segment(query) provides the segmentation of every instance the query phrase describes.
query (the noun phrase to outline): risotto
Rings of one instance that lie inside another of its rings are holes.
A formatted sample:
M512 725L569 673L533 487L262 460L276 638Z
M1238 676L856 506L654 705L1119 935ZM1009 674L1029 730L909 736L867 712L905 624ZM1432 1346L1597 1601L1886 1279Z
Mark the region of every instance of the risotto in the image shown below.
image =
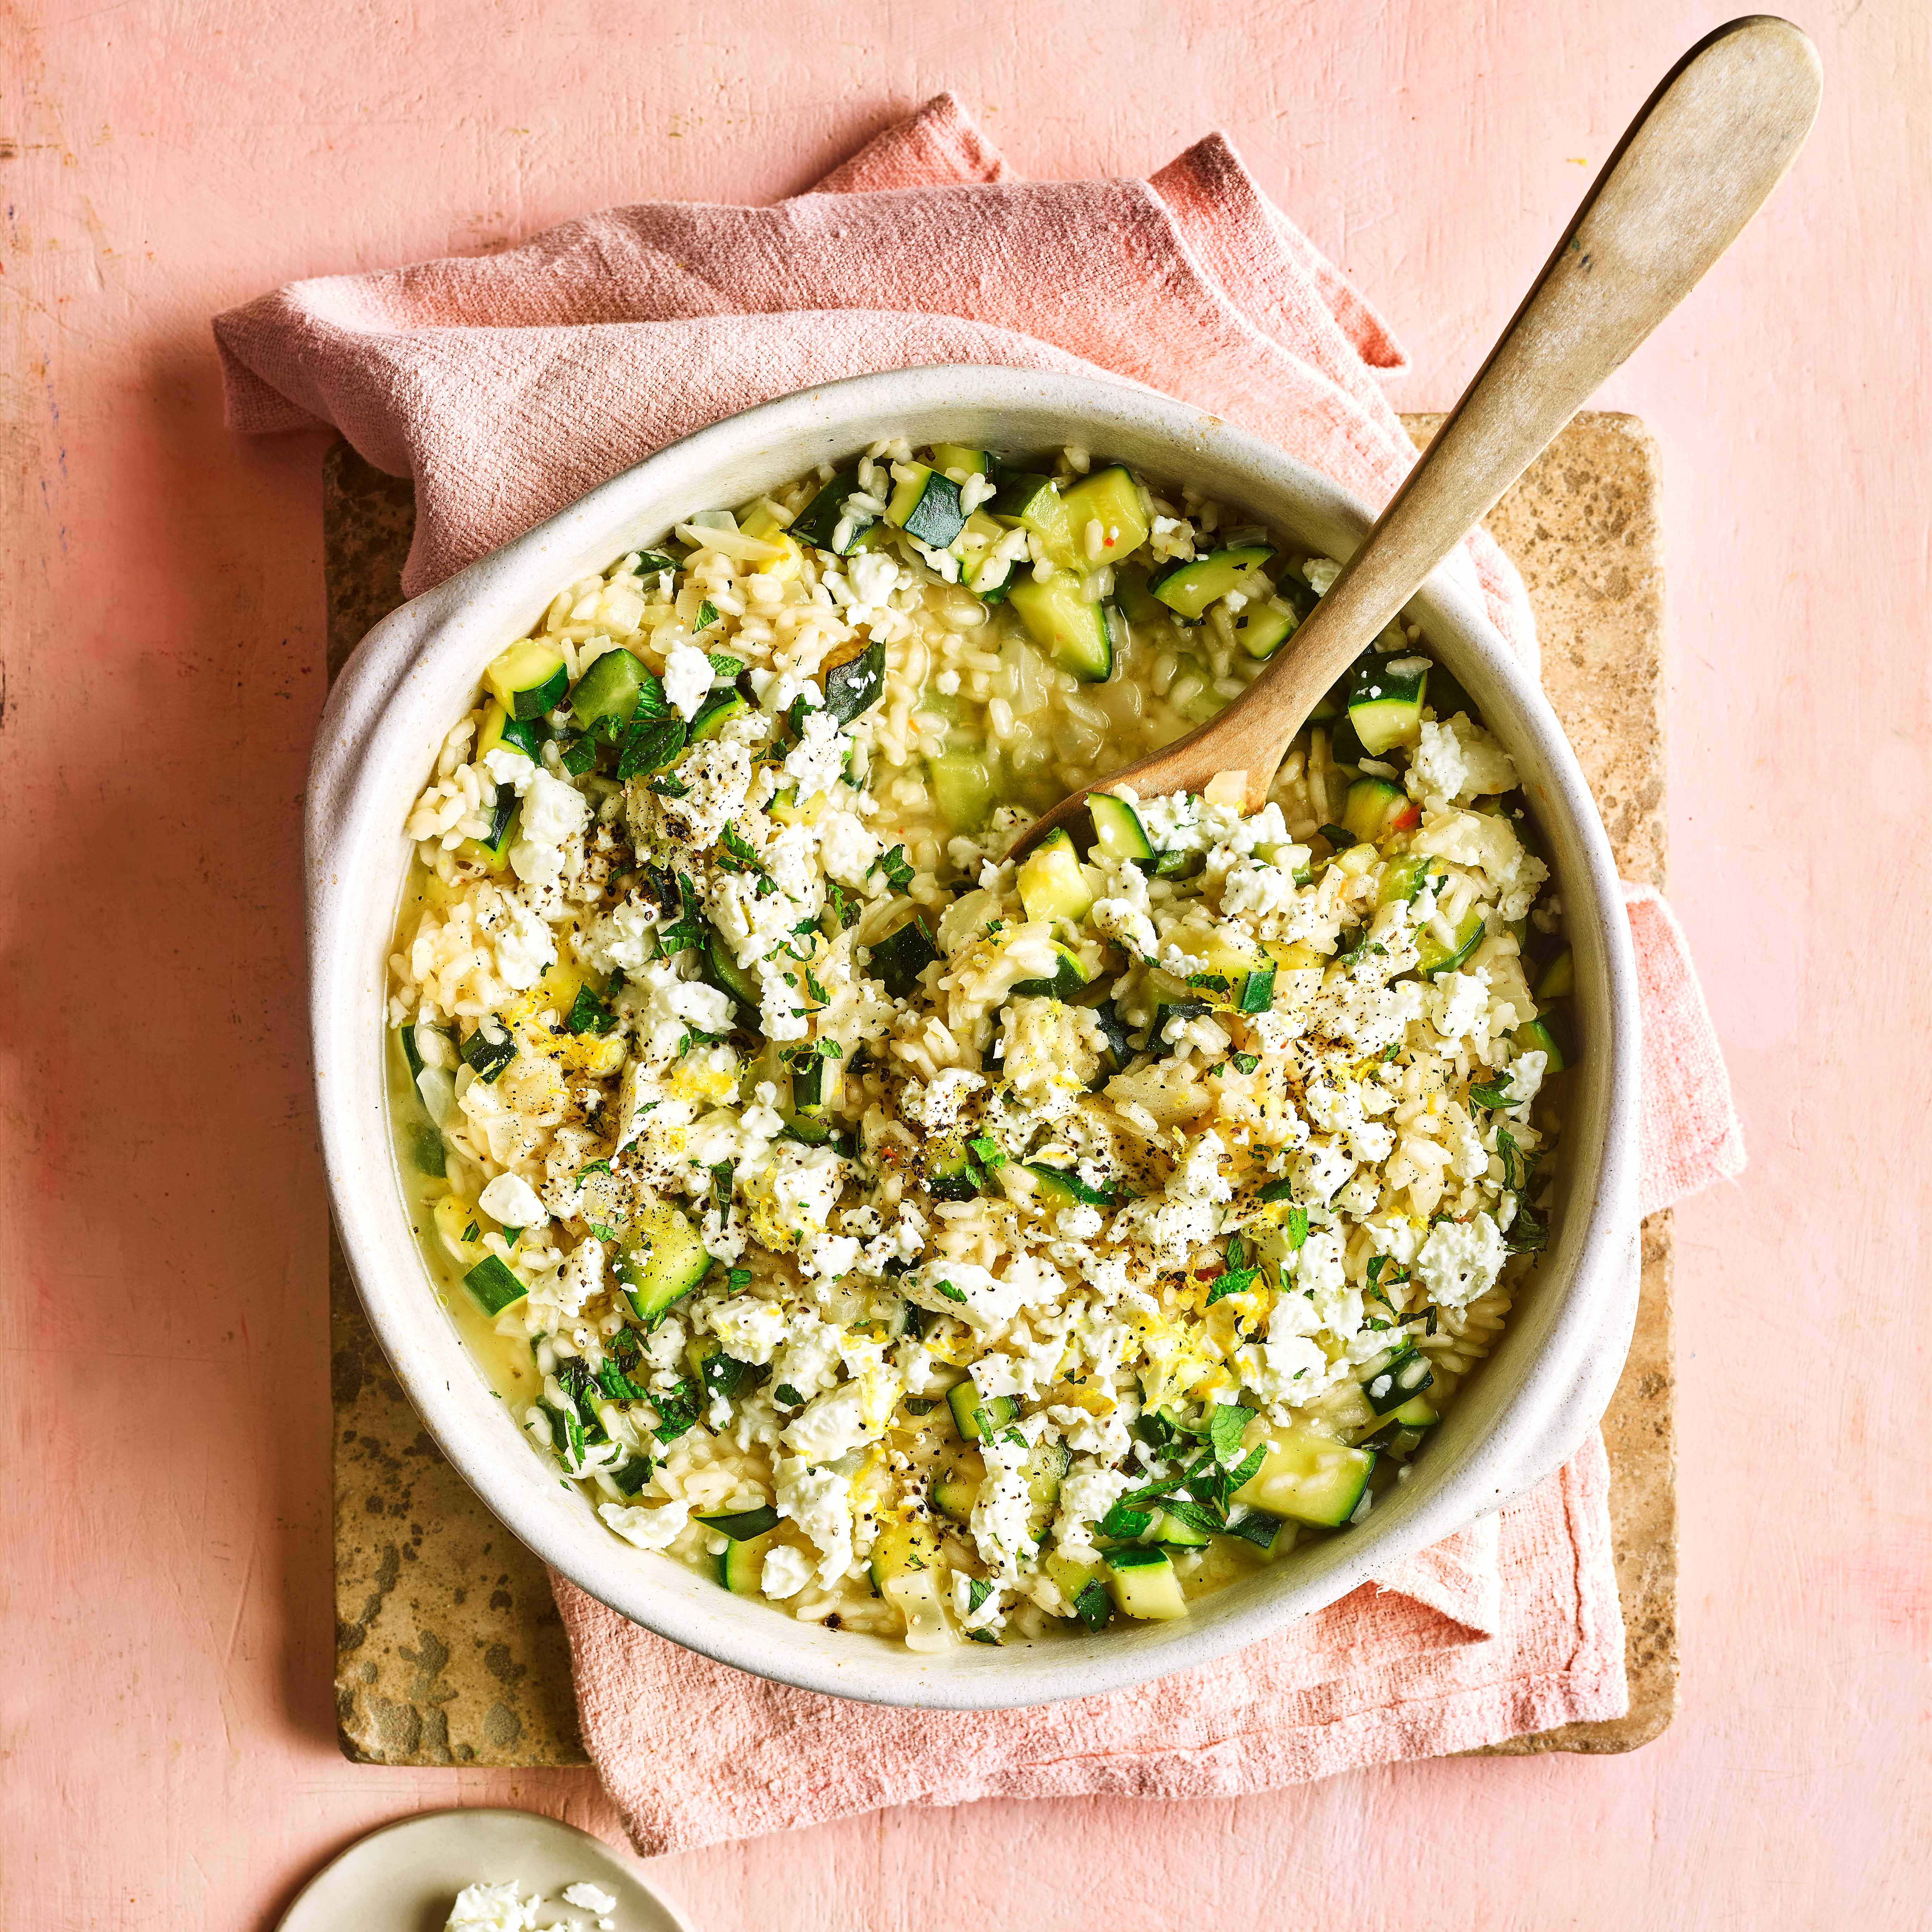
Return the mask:
M1018 863L1006 850L1034 813L1210 716L1288 640L1339 570L1211 501L1070 449L1027 465L976 448L889 442L734 510L708 510L558 595L538 624L490 662L406 824L418 853L390 960L392 1111L404 1185L440 1292L519 1425L619 1537L798 1616L932 1650L1183 1616L1198 1595L1364 1519L1426 1446L1542 1246L1572 967L1510 760L1411 623L1394 622L1334 690L1252 813L1231 779L1194 796L1092 790L1079 838L1059 831Z

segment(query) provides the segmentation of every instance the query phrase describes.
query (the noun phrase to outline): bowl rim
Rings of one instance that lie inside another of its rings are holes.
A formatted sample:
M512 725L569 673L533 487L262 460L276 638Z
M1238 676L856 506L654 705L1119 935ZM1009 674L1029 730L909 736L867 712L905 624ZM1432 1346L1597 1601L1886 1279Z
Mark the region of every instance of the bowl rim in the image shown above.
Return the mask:
M761 404L668 445L383 619L362 642L336 681L317 728L304 827L310 1010L319 1124L331 1206L344 1254L377 1339L437 1445L505 1526L549 1565L620 1614L704 1656L803 1690L907 1707L965 1711L1031 1706L1102 1694L1199 1665L1270 1636L1522 1493L1568 1458L1601 1415L1619 1374L1634 1320L1637 1280L1637 1012L1635 968L1619 882L1587 784L1532 672L1519 663L1489 621L1460 548L1412 602L1442 655L1515 754L1557 862L1592 1052L1580 1066L1575 1174L1552 1243L1496 1353L1514 1360L1514 1381L1474 1401L1500 1366L1472 1380L1434 1447L1443 1461L1397 1491L1354 1532L1201 1600L1187 1620L1110 1630L1100 1640L955 1648L934 1659L856 1633L827 1631L724 1592L674 1558L653 1562L602 1526L573 1485L564 1490L488 1388L414 1249L380 1099L383 968L410 850L400 826L452 716L445 696L474 686L487 657L535 621L556 590L689 514L725 474L770 477L722 500L734 502L919 420L946 419L949 435L923 429L914 440L993 440L999 421L1076 422L1095 445L1155 473L1198 480L1235 502L1292 502L1263 518L1278 530L1322 526L1326 554L1344 556L1373 519L1360 501L1306 464L1215 416L1146 390L1083 376L981 365L935 365L852 377ZM388 907L387 922L367 932L374 901Z

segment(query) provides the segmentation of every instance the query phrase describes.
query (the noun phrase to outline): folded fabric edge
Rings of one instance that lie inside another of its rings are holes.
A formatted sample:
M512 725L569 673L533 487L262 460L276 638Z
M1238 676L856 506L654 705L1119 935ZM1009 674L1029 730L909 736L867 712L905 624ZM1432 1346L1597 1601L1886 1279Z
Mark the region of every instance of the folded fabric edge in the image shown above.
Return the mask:
M1667 901L1652 885L1622 882L1637 964L1643 1027L1641 1212L1646 1216L1660 1211L1722 1180L1735 1179L1748 1165L1744 1138L1722 1050L1683 928Z
M814 185L810 192L826 194L886 191L949 184L994 183L1016 178L1009 165L958 98L949 91L931 97L911 114L886 127Z

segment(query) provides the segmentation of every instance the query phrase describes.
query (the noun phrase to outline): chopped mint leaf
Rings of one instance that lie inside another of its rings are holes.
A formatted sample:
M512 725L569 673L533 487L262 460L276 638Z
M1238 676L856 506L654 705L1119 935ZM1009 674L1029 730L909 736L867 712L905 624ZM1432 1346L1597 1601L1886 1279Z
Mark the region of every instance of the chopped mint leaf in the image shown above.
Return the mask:
M904 847L901 844L892 848L876 862L874 869L882 871L893 890L904 891L910 886L915 872L906 857Z
M639 774L659 772L684 749L688 741L688 727L684 718L674 714L646 718L641 704L638 718L623 734L616 771L616 777L623 782Z
M1231 1055L1233 1063L1238 1072L1244 1075L1251 1075L1257 1070L1260 1064L1259 1056L1238 1050Z
M465 1242L472 1242L480 1238L480 1225L476 1220L472 1220L465 1228L462 1238Z
M1084 1586L1073 1602L1072 1608L1078 1618L1089 1630L1098 1630L1110 1620L1112 1612L1112 1600L1106 1590L1097 1579L1092 1579Z
M1285 1232L1291 1252L1298 1252L1306 1242L1309 1231L1309 1220L1306 1208L1297 1204L1292 1208L1287 1220Z
M935 1282L933 1285L937 1292L949 1300L963 1304L968 1300L964 1292L949 1281L941 1280Z
M1210 1414L1209 1439L1217 1462L1226 1468L1240 1460L1245 1430L1257 1412L1238 1404L1223 1403L1216 1406Z
M780 1384L773 1390L775 1400L786 1406L801 1406L805 1400L804 1396L789 1384Z
M649 1399L659 1419L653 1432L660 1442L668 1443L687 1433L697 1421L700 1393L689 1378L680 1378L668 1393L652 1393Z
M727 823L720 834L720 842L727 856L719 862L733 869L764 876L766 869L755 850L734 826Z
M709 661L715 676L721 680L734 680L746 669L744 661L722 651L709 653Z
M1258 1268L1250 1267L1228 1270L1219 1275L1209 1284L1206 1301L1210 1306L1226 1296L1246 1292L1262 1273Z
M562 1022L563 1030L572 1035L592 1034L600 1036L608 1035L616 1025L616 1016L609 1006L587 985L580 987L569 1012Z
M1507 1108L1514 1103L1510 1097L1511 1078L1507 1075L1502 1082L1482 1084L1472 1084L1469 1090L1469 1099L1474 1103L1493 1110Z
M695 632L700 632L719 621L719 613L709 599L701 601L698 613L694 628Z
M1152 1527L1154 1519L1152 1513L1130 1508L1123 1502L1116 1502L1096 1526L1102 1534L1125 1542L1136 1540Z

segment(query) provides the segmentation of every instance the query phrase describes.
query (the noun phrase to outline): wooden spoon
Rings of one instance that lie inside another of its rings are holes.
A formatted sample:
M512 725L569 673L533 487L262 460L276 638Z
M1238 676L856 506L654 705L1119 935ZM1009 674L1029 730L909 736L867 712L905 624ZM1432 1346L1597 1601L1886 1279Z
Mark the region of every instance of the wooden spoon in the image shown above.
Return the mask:
M1688 52L1656 89L1591 188L1572 224L1480 372L1332 586L1284 647L1238 699L1192 734L1114 773L1100 789L1126 782L1142 797L1202 789L1225 773L1216 793L1259 808L1291 740L1328 691L1606 379L1681 301L1737 236L1792 162L1816 115L1822 78L1814 45L1796 26L1772 16L1747 16L1718 28ZM1040 818L1013 846L1016 855L1085 808L1084 790Z

